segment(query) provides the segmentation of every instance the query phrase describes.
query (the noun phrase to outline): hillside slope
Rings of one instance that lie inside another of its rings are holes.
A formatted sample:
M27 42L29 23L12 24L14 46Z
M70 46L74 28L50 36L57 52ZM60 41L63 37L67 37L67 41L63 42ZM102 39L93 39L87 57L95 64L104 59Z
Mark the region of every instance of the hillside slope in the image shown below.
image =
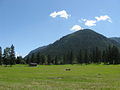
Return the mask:
M74 53L78 53L80 49L81 50L86 50L86 49L90 51L91 50L95 49L97 47L102 50L106 49L109 45L111 45L120 46L120 44L119 43L104 36L92 30L88 29L83 29L85 30L81 30L65 36L55 42L54 43L44 47L45 48L40 49L42 48L39 48L29 53L30 56L31 53L35 53L39 52L43 54L56 55L63 55L69 51L71 51L71 49Z

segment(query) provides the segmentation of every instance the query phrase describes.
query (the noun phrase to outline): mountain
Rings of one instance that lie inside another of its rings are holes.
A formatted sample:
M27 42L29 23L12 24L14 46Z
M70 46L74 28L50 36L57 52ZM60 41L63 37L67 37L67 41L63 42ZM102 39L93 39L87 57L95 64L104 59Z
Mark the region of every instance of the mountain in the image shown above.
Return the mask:
M63 55L67 53L67 52L72 50L74 53L78 53L80 49L81 50L90 50L88 51L95 49L97 47L101 50L102 50L106 49L109 45L112 46L114 45L118 47L120 46L120 44L114 40L108 38L92 30L88 29L83 29L85 30L80 30L71 34L65 36L54 42L54 43L47 46L41 47L34 50L29 53L28 56L32 54L32 53L36 53L39 52L43 54L50 55Z
M120 37L114 37L110 38L110 39L115 41L119 43L120 45Z

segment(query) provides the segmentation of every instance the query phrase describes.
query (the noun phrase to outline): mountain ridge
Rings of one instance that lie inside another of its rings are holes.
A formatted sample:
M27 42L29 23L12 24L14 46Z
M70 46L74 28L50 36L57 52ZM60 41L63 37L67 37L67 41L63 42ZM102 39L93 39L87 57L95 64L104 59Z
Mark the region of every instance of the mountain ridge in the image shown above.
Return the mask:
M53 55L63 55L69 51L71 51L71 50L76 53L79 52L80 49L84 50L88 49L86 50L92 50L96 47L101 48L99 49L103 50L110 45L112 46L114 45L118 47L120 47L120 44L116 41L112 39L110 39L101 34L98 33L90 29L83 29L85 30L80 30L73 33L69 34L65 36L64 36L58 40L54 42L54 43L47 46L40 47L32 51L27 55L29 55L33 53L38 53L38 52L42 54Z

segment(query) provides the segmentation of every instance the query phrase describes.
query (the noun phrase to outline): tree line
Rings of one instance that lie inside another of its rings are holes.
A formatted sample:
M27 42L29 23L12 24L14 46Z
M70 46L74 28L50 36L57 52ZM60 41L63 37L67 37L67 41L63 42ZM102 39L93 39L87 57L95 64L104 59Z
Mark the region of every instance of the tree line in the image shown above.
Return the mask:
M56 56L46 55L39 53L32 53L31 55L27 56L26 60L25 60L27 64L31 63L35 63L43 65L43 64L47 65L56 64L54 65L63 64L93 64L91 63L99 64L103 63L104 64L120 64L120 53L119 48L118 48L115 46L110 46L104 50L101 51L97 46L95 49L94 49L90 51L89 49L89 52L86 48L86 50L79 50L79 52L77 54L71 50L67 53L61 56Z
M9 66L7 65L11 66L17 64L21 64L25 63L24 58L23 60L22 56L17 56L16 58L15 53L15 49L14 45L11 45L11 47L7 47L3 50L3 54L2 52L2 48L0 46L0 65L2 65Z
M120 64L120 52L119 48L118 48L115 46L110 46L104 50L101 51L97 46L95 49L91 50L80 50L78 51L80 52L76 53L72 50L69 51L65 54L61 56L56 56L41 54L40 52L36 53L33 53L24 58L21 57L23 56L16 56L15 53L15 48L12 44L11 47L7 47L3 50L3 54L2 52L2 48L0 46L0 65L11 66L17 64L25 64L36 63L42 65L52 65L69 64L93 64L91 63L98 64L102 64L100 63L107 64Z

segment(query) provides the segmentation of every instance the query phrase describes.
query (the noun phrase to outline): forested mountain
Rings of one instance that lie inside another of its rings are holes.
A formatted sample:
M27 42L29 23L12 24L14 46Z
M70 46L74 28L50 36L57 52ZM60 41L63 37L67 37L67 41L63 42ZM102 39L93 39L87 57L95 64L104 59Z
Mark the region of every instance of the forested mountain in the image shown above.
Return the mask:
M120 37L114 37L110 38L110 39L115 41L119 43L120 45Z
M70 51L73 51L73 53L77 53L81 50L85 50L84 51L86 50L91 51L97 47L98 48L101 50L103 50L107 48L109 46L114 46L112 45L119 47L120 45L120 44L112 39L110 39L92 30L88 29L83 29L85 30L81 30L65 36L61 38L52 44L51 44L47 46L41 47L34 50L29 53L28 56L32 54L33 53L38 53L38 52L42 54L49 55L54 55L52 56L59 55L63 55Z

